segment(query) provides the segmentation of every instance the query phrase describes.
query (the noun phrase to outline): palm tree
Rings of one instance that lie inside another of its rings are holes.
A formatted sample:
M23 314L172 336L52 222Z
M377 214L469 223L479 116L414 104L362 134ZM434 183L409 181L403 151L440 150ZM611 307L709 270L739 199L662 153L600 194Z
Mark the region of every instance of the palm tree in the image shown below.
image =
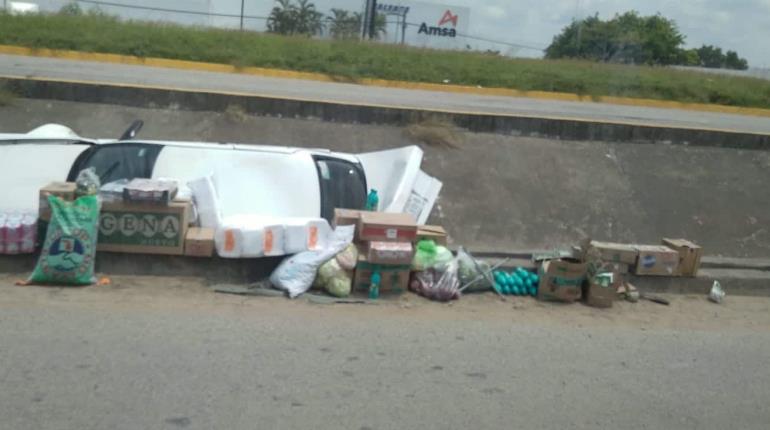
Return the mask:
M361 14L356 12L352 14L345 10L333 8L331 9L332 15L327 17L327 20L330 26L330 33L333 38L338 39L353 39L359 36L361 18Z
M291 2L291 0L277 0L278 5L273 7L267 21L267 27L269 32L287 35L293 33L295 26L294 19L295 11L294 13L295 7Z
M286 35L294 35L296 34L310 36L320 33L323 29L322 16L324 15L317 11L314 4L308 0L298 0L298 4L295 5L291 0L277 0L277 5L272 9L267 22L268 31L271 32Z
M298 0L298 7L295 8L296 13L295 28L295 34L312 35L317 34L321 32L323 28L322 18L323 14L317 11L315 5L308 0Z
M327 21L330 26L330 33L333 38L338 39L356 39L360 36L360 32L362 21L362 14L357 12L350 13L349 11L338 9L331 9L332 15L327 17ZM386 16L381 14L377 14L375 20L375 38L379 39L387 33L387 28Z

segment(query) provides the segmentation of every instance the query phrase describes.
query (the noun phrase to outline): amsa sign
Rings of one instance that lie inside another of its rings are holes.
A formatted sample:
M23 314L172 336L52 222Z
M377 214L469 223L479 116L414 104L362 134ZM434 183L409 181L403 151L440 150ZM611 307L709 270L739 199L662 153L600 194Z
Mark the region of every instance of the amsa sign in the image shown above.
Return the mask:
M462 35L467 34L470 22L470 8L441 3L433 3L414 1L389 1L378 3L379 12L391 11L406 12L405 16L407 24L406 33L404 39L407 44L416 46L443 49L460 49L464 47ZM388 33L394 32L400 30L389 26Z

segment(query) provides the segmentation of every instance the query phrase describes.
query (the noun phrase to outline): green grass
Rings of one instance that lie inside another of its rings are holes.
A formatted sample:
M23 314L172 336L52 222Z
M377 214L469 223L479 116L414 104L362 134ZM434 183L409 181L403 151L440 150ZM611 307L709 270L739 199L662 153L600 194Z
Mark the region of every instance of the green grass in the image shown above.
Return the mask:
M601 96L619 96L750 107L770 108L770 81L714 75L660 68L601 64L588 62L509 59L476 53L407 48L399 46L341 41L322 41L257 33L135 22L124 22L109 18L87 16L77 17L52 15L12 16L0 13L0 44L153 57L232 64L240 67L253 66L324 73L344 81L368 78L438 83L448 80L452 83L476 86L575 93L597 99Z

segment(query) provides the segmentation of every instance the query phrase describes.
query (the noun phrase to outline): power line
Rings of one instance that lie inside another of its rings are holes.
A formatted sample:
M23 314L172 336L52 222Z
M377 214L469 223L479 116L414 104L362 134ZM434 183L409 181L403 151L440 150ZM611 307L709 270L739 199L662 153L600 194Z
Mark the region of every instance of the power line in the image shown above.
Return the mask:
M173 13L178 13L191 15L223 17L232 18L256 19L267 20L269 17L248 15L216 13L164 8L126 4L94 0L75 0L79 3L82 3L131 9L136 9L160 12ZM546 49L529 45L515 43L491 39L483 37L460 33L458 31L457 35L464 38L474 40L503 45L518 48L540 51L544 51ZM420 27L421 24L409 23L404 24L408 26Z
M521 48L539 51L545 51L545 49L543 48L527 45L510 42L496 40L482 37L465 34L457 32L457 36L463 37L469 39L481 41L509 46L519 48ZM409 26L420 27L422 24L409 23L405 24Z

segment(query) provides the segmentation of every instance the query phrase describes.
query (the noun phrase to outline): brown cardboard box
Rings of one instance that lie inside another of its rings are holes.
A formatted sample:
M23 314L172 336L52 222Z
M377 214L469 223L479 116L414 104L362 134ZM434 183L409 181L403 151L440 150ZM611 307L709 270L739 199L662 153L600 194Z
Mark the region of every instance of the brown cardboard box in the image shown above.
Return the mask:
M191 227L188 231L185 237L185 246L184 255L188 256L203 257L211 257L214 252L214 242L215 230L210 228L205 228Z
M579 300L582 294L582 286L586 278L587 264L578 262L574 260L560 259L562 260L550 260L542 262L539 269L540 284L538 290L538 300L551 300L567 302L573 302Z
M358 228L358 236L361 241L413 242L417 234L417 226L412 215L404 213L362 212L360 218Z
M364 211L360 210L346 209L341 209L337 208L334 212L334 218L332 226L333 227L349 225L358 225L361 215Z
M416 242L417 241L425 239L434 240L437 245L447 246L447 233L444 228L440 226L428 225L418 226Z
M611 279L606 282L602 282L595 277L589 276L585 291L586 302L589 306L601 308L608 308L612 306L617 297L617 291L621 284L623 278L621 274L613 272L614 273L610 273Z
M590 247L597 249L601 256L602 261L632 265L636 264L638 255L638 251L635 245L595 241L590 241Z
M662 245L635 245L639 252L638 259L634 273L637 275L656 276L675 276L678 274L679 260L679 252Z
M404 265L411 265L414 255L414 249L412 243L406 242L390 242L374 241L372 242L367 242L362 246L366 251L367 261L373 264Z
M684 239L670 239L664 238L662 242L666 246L679 252L679 258L680 256L678 274L687 277L693 277L697 276L701 261L702 253L702 248L694 243Z
M59 197L63 200L68 201L73 201L75 198L76 183L72 182L52 182L40 189L39 196L39 219L46 221L50 221L51 211L48 201L48 196L53 195Z
M365 254L359 254L358 263L356 267L353 285L353 292L359 295L368 295L372 274L375 269L379 270L381 277L381 284L379 290L380 294L400 294L406 291L408 287L410 275L410 265L389 265L373 264L368 262Z
M185 239L189 222L189 202L181 202L173 201L167 206L120 202L105 202L100 213L99 230L97 250L130 253L184 255Z

